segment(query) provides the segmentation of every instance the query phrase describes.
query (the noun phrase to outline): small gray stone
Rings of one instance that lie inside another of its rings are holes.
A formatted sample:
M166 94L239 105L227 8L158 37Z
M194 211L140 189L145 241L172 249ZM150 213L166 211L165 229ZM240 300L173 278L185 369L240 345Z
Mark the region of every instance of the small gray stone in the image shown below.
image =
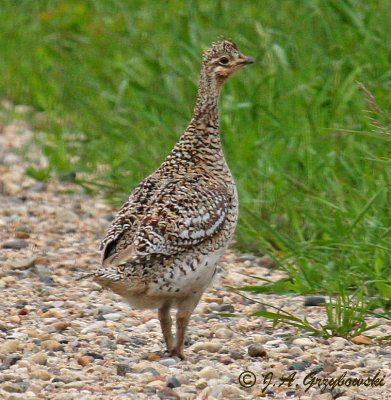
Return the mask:
M322 371L323 370L323 366L322 365L318 365L316 366L312 368L311 367L311 372L315 372L318 373Z
M19 232L27 233L31 233L33 230L30 226L26 225L22 225L24 226L19 226L16 230Z
M153 368L146 368L141 371L139 372L142 373L150 373L155 376L159 376L160 375L159 372L158 372Z
M54 285L54 281L52 277L45 275L39 277L39 281L49 286L53 286Z
M232 353L231 351L230 357L235 360L242 359L243 359L243 357L242 353L241 353L238 351L233 351Z
M242 255L239 257L239 261L242 262L250 261L251 262L255 260L257 258L253 255Z
M160 360L160 364L165 365L163 366L169 367L174 365L178 363L177 362L174 358L167 358Z
M121 318L121 314L117 313L107 313L109 314L104 314L103 316L105 320L116 321L120 320Z
M305 298L304 305L305 306L316 306L323 305L326 301L325 297L321 296L308 296Z
M172 388L180 387L181 385L181 384L178 379L174 376L172 377L170 377L167 381L166 386Z
M118 365L117 363L117 375L121 376L125 376L126 374L127 373L132 371L131 367L127 364L123 363L119 363Z
M3 242L2 247L6 249L22 249L28 247L28 243L23 239L15 238L17 239L12 239L5 242Z
M145 346L147 344L147 340L144 339L139 337L133 337L131 342L132 346L138 347Z
M218 311L220 312L227 313L234 313L235 311L234 307L230 304L222 304L218 307Z
M192 316L192 320L195 322L206 322L207 320L207 318L196 315L193 318Z
M6 332L6 330L7 332L9 328L7 326L2 323L0 323L0 331Z
M46 183L41 181L37 182L28 188L28 191L33 192L42 192L46 191L47 187Z
M132 337L129 335L125 333L121 332L122 333L119 333L116 339L116 343L119 344L123 344L128 343L132 341Z
M34 257L30 258L20 260L17 260L12 263L12 267L15 269L23 270L26 269L33 267L35 264L36 258Z
M116 350L117 347L115 342L111 340L107 339L103 339L101 342L101 346L110 350Z
M306 369L306 364L303 362L293 362L288 368L288 370L292 370L303 371Z
M147 386L143 388L143 393L147 395L149 394L153 395L151 394L156 394L157 390L158 389L154 386Z
M0 366L0 370L4 370L8 369L13 365L17 363L18 361L22 359L23 358L19 355L15 355L7 358Z
M89 356L94 358L95 359L99 359L103 360L104 358L104 356L98 353L94 352L87 352L83 355L85 356Z

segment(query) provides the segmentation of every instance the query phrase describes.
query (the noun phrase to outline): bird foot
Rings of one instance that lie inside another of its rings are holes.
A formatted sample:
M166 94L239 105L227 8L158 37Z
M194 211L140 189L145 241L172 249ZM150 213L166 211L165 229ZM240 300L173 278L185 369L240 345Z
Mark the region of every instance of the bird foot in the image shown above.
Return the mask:
M177 357L182 360L185 360L185 355L184 357L183 351L178 350L177 348L172 348L174 349L168 350L167 349L166 354L170 357Z

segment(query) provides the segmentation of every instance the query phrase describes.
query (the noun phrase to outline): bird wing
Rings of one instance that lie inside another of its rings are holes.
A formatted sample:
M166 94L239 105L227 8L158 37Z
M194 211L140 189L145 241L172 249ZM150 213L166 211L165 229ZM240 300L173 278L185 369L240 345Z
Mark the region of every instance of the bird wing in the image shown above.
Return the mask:
M154 192L152 201L137 216L138 222L133 220L136 214L131 210L132 205L138 207L134 201L137 195L133 196L131 201L120 210L121 218L117 217L109 231L116 231L117 235L112 235L113 239L102 242L103 256L103 264L118 264L131 261L140 261L154 254L173 255L202 242L216 233L224 223L228 212L227 207L231 200L231 196L225 186L205 182L196 177L191 177L184 179L172 179ZM130 218L133 225L128 224ZM126 213L127 208L130 214Z
M123 242L125 238L130 241L134 235L141 215L143 216L147 208L148 208L158 192L162 184L164 184L162 180L155 179L150 176L144 179L140 185L134 189L134 190L118 212L114 220L100 244L100 249L102 252L102 263L104 265L117 255L118 251L117 247L119 242Z

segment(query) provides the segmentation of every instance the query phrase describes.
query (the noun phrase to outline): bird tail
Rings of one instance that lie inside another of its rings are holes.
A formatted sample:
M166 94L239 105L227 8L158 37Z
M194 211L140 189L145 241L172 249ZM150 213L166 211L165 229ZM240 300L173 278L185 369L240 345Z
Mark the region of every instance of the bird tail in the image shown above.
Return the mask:
M77 278L76 281L80 281L86 279L92 278L99 283L108 282L118 281L121 279L119 275L116 272L104 270L99 270L94 272L82 275L82 276Z

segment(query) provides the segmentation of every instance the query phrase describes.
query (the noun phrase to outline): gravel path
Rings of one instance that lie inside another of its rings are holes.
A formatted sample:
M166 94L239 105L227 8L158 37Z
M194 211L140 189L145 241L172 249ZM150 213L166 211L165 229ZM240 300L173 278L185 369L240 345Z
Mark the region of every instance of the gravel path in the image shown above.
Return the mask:
M98 243L115 212L100 199L87 196L78 186L65 182L40 183L24 175L28 164L46 163L38 149L31 146L28 159L20 157L19 150L32 134L26 122L9 122L0 128L0 399L59 399L63 400L120 399L254 399L262 398L288 399L391 399L391 349L373 344L357 344L341 338L322 339L312 338L292 327L279 325L273 330L270 322L262 318L245 317L261 307L224 288L226 284L235 286L260 283L242 274L262 276L275 281L285 275L272 267L269 259L240 254L232 250L228 251L221 263L221 270L213 285L204 296L191 320L185 352L187 361L162 357L163 344L156 312L133 310L118 297L89 281L74 281L85 271L92 270L99 265ZM307 316L310 321L325 321L324 307L304 307L304 297L298 296L259 295L258 300L282 307L298 316ZM372 336L391 335L391 326L384 324L370 332ZM234 312L244 316L237 318L220 317L221 312ZM14 112L24 113L29 110L20 106ZM253 375L258 380L252 387L244 388L252 384ZM250 371L241 376L242 385L237 381L243 371ZM353 378L362 378L361 383Z

